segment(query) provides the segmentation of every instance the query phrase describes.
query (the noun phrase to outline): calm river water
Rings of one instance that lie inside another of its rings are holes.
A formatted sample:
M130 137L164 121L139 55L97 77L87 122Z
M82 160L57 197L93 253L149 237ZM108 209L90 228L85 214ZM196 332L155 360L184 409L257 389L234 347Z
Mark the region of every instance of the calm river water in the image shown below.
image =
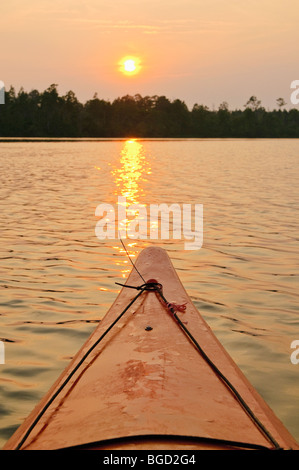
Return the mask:
M117 196L125 196L128 203L151 204L203 204L203 244L200 250L185 250L184 240L125 240L129 253L135 257L143 247L155 243L167 250L188 293L201 313L232 357L298 441L299 437L299 364L291 363L291 343L299 338L298 242L299 224L299 140L137 140L0 142L0 217L1 221L0 268L0 339L5 350L5 363L0 365L0 448L51 385L99 322L117 295L118 289L115 282L127 276L131 265L118 239L100 241L95 234L96 223L95 208L102 203L116 204Z

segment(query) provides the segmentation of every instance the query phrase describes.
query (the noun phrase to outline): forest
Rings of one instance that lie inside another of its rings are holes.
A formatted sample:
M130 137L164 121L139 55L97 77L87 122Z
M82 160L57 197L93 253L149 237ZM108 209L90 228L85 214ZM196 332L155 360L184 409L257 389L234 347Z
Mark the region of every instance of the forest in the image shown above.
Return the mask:
M277 110L266 110L256 96L251 96L241 109L230 110L227 102L223 102L217 109L210 109L203 104L194 104L191 110L181 99L170 100L164 96L156 96L127 95L116 99L111 102L99 98L97 94L83 104L77 98L72 90L62 96L58 93L58 84L51 84L43 93L35 89L27 93L22 87L17 94L13 86L5 93L5 104L0 106L0 137L81 138L115 138L119 137L170 138L299 138L299 110L295 108L287 110L285 108L286 102L281 98L276 99Z

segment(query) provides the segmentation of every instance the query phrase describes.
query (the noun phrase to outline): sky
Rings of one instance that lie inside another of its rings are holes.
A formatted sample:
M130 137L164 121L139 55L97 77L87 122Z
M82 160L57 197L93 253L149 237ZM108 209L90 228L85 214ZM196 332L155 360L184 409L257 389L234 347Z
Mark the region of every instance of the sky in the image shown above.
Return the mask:
M298 55L299 33L299 0L85 0L10 0L1 4L0 26L1 56L0 79L8 90L11 85L18 91L22 86L28 92L34 89L43 91L54 83L58 85L58 91L62 95L71 89L83 104L97 93L99 98L112 101L121 96L139 94L143 96L164 95L170 99L182 99L191 110L195 102L216 110L222 102L227 102L230 109L241 109L251 96L256 95L266 109L277 108L276 99L282 97L287 103L287 107L295 107L290 103L291 82L299 78ZM122 74L119 69L119 61L126 56L136 56L140 62L140 72L131 76Z

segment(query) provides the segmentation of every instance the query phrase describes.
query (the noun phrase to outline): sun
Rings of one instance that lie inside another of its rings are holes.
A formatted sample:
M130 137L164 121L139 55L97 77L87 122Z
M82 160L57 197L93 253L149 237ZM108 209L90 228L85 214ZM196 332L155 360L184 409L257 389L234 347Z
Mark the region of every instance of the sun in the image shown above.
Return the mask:
M134 60L133 59L129 59L124 62L124 68L126 72L134 72L136 69L136 65Z
M121 59L119 63L119 70L124 74L128 76L133 75L135 75L139 73L141 69L141 60L137 57L126 56Z

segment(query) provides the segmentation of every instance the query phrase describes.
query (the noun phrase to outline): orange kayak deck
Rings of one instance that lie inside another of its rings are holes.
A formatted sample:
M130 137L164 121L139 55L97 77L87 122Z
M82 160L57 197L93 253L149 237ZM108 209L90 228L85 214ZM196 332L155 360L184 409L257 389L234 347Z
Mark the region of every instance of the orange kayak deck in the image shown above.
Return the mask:
M177 315L216 368L213 368L179 324L157 291L138 291L124 286L110 309L93 333L49 391L5 445L4 450L13 449L45 450L66 449L251 449L268 448L299 449L298 444L238 368L192 303L180 281L166 251L156 247L150 247L143 250L137 258L136 267L146 281L153 279L162 285L163 296L169 302L185 306L185 312L177 311ZM139 286L144 283L134 267L126 282L126 286ZM219 370L237 392L237 397L216 371ZM139 292L137 300L118 318ZM246 403L245 409L238 396Z

